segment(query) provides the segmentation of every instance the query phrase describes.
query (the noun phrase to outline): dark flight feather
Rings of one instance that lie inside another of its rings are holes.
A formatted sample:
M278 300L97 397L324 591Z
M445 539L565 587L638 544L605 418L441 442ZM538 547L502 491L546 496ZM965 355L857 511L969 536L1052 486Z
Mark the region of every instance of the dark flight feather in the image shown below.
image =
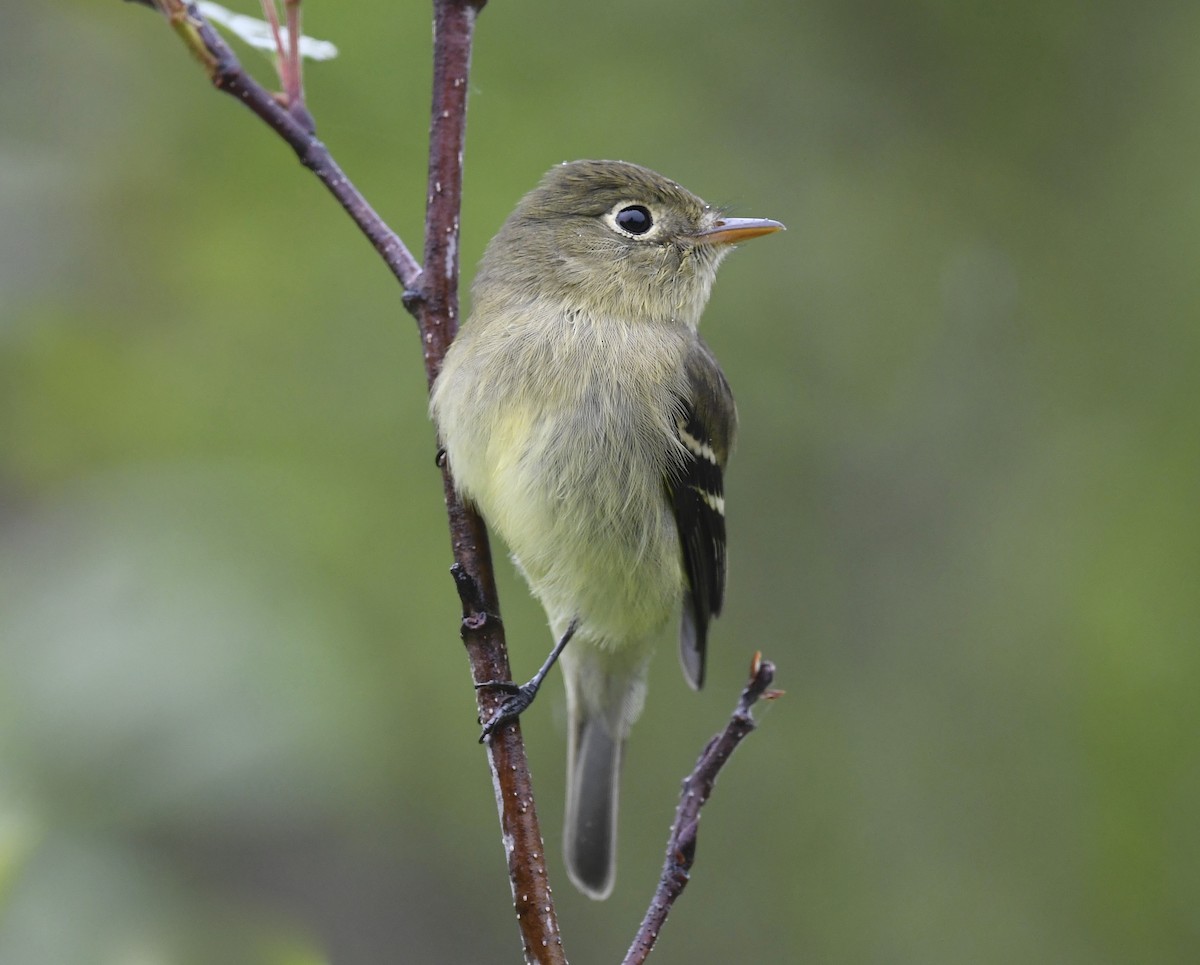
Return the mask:
M722 609L726 579L726 537L723 474L737 423L731 390L709 349L700 341L686 362L690 399L681 399L676 421L678 436L686 454L681 466L666 482L677 525L688 588L684 596L680 638L680 658L687 681L697 690L703 685L708 624Z

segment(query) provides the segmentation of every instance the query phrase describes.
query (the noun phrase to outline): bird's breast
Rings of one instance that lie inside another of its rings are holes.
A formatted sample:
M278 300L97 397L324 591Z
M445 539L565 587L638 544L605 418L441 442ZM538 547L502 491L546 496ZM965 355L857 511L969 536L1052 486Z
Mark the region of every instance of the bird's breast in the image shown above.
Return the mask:
M581 601L593 611L593 625L629 626L662 622L681 589L678 539L671 510L665 498L664 478L681 457L674 422L683 387L684 338L666 329L563 311L550 323L490 325L466 356L486 366L487 376L467 365L436 390L435 409L453 410L452 394L476 392L473 420L438 418L457 482L509 545L538 595L552 612L555 600ZM592 587L604 587L604 598L595 597Z

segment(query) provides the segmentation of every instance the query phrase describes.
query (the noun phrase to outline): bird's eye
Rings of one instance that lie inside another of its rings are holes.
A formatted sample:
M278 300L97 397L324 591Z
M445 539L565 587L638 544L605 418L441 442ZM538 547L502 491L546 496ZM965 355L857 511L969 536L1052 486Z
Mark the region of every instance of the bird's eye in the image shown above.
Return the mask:
M615 214L615 222L622 230L634 235L644 235L653 227L653 219L650 212L644 205L631 205L622 208Z

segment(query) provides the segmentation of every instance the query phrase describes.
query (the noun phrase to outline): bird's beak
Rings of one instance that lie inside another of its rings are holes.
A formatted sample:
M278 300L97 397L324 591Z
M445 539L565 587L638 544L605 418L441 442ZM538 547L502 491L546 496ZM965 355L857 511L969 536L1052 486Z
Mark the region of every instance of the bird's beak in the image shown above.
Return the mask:
M716 245L723 244L732 244L786 229L782 223L768 219L740 218L723 218L716 221L712 227L698 233L693 237L699 242Z

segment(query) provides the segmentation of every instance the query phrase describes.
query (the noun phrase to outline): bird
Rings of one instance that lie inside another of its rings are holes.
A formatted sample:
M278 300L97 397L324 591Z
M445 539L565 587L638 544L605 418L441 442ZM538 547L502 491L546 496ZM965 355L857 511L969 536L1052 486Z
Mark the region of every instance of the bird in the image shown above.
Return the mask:
M472 286L472 311L452 342L431 392L430 411L457 491L504 540L528 585L545 610L556 644L535 678L512 692L484 728L485 736L526 708L557 658L564 676L569 724L563 851L568 876L580 891L596 900L609 897L615 880L618 784L623 747L644 705L648 662L658 639L675 614L680 614L679 651L684 677L695 690L703 686L709 623L722 610L727 574L724 473L737 430L737 413L729 382L697 329L719 265L736 243L784 229L773 219L733 218L665 176L637 164L611 160L579 160L556 165L521 200L486 248Z

